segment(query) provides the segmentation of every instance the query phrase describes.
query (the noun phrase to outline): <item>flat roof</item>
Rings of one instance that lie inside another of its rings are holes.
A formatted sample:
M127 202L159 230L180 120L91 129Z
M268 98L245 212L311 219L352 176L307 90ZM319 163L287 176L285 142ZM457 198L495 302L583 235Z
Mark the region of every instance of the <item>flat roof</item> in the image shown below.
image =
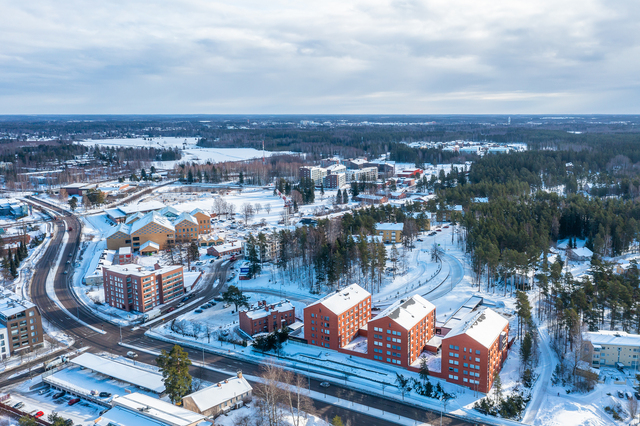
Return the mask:
M72 363L90 369L106 376L112 377L119 380L159 394L165 390L162 376L159 372L155 372L137 367L133 365L102 357L89 353L84 353L70 361Z
M399 300L387 308L371 320L372 321L387 317L393 320L406 330L409 330L426 317L430 313L435 310L435 306L417 293L410 298L405 300Z
M335 314L339 315L368 298L371 294L356 283L326 296L308 306L309 307L320 303Z
M205 416L161 400L137 392L115 398L112 402L114 407L122 407L132 411L141 413L147 417L159 421L172 426L187 426L195 424L205 419Z
M613 331L604 330L596 332L588 332L586 333L588 340L590 340L593 345L598 345L633 346L640 347L640 335L636 334L632 334L622 331Z
M445 336L445 340L452 337L463 334L467 335L485 347L489 348L500 335L504 329L509 324L508 320L489 308L485 309L477 312L473 312L466 317L464 321L458 324Z
M23 299L14 293L7 291L0 291L0 313L7 317L17 314L27 309L34 307L35 305L31 302L25 299Z
M121 274L126 275L131 275L139 277L146 277L154 273L156 271L146 269L142 266L135 264L126 264L122 265L105 265L105 269L112 272Z
M132 205L120 206L119 209L126 214L130 214L138 212L142 212L161 209L166 206L162 202L158 201L148 201L150 202L145 202Z
M379 223L377 224L376 225L376 230L399 231L402 231L405 224L401 223Z

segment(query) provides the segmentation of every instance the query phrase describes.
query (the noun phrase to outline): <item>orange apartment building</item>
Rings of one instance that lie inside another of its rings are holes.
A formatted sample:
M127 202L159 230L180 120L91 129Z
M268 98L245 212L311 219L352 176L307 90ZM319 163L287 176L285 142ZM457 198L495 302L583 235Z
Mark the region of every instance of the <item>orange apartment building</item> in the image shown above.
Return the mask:
M408 299L397 301L371 320L371 295L356 283L344 289L326 296L304 309L304 338L309 344L350 354L418 371L420 358L425 351L432 352L432 356L441 356L441 371L430 371L432 376L485 393L491 389L495 373L500 371L507 356L509 325L508 320L489 308L477 310L478 302L472 306L465 304L469 314L459 317L451 328L440 327L441 334L436 335L436 310L434 305L417 294Z
M349 343L352 339L358 335L360 329L365 328L371 316L371 294L357 284L353 284L343 289L335 292L311 304L304 309L305 338L309 344L329 349L338 349Z
M406 300L399 300L369 321L367 334L368 342L368 358L405 367L411 366L419 358L427 343L435 334L435 306L417 294Z
M485 393L490 390L494 380L495 373L500 371L507 356L509 327L509 321L491 309L487 308L479 311L472 312L446 334L442 341L442 364L441 371L442 377L448 381Z
M195 218L198 225L198 233L201 235L207 234L211 232L211 216L200 209L196 207L190 214Z
M257 304L239 312L239 326L241 330L251 336L258 333L270 333L295 322L295 309L289 300L284 300L277 303L267 305L265 301L259 301Z
M113 265L103 268L103 278L105 297L105 302L113 307L128 311L146 312L161 304L169 301L184 293L183 266L173 266L161 268L154 270L146 270L140 266L131 264L132 265Z

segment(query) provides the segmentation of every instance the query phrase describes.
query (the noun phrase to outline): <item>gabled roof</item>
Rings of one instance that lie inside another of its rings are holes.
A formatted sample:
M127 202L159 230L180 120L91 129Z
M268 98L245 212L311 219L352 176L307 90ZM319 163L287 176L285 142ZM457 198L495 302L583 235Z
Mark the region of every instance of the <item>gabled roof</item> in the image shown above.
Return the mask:
M148 247L149 247L157 251L158 251L160 247L159 244L149 240L150 241L147 241L141 245L139 251L143 251Z
M110 238L119 232L121 232L127 235L130 235L131 230L131 226L130 225L119 223L115 228L106 238Z
M174 226L182 222L190 222L195 225L197 226L198 225L198 221L190 214L186 212L181 212L173 221Z
M321 304L335 314L339 315L368 298L371 294L360 286L355 283L343 289L330 294L307 306L308 307L319 304Z
M131 225L131 229L130 234L135 233L143 227L153 222L161 226L171 230L175 231L173 224L167 218L156 212L149 212L140 219L135 222Z
M179 216L181 212L173 207L169 206L165 206L157 212L166 217L175 217Z
M471 313L456 325L451 330L445 337L445 340L458 335L466 334L483 346L489 348L501 334L504 329L508 324L508 320L489 308L483 310Z
M252 387L244 377L233 377L219 383L200 390L184 397L192 400L201 412L221 404L237 396L240 396L248 392L252 391Z
M130 224L143 217L144 217L144 214L139 212L136 213L130 216L125 220L125 224Z
M163 203L159 201L151 201L147 202L123 206L120 206L119 209L126 214L132 214L138 212L147 212L165 207Z
M205 416L150 396L136 392L115 398L112 402L112 406L126 408L134 412L142 412L147 416L171 426L186 426L194 424L206 418Z
M592 344L602 345L631 346L640 347L640 335L636 334L632 334L622 331L613 331L604 330L596 332L587 332L586 334L587 340L591 341Z
M201 209L200 208L196 208L189 213L194 216L198 213L208 216L211 216L205 212Z
M426 317L429 313L435 310L435 306L420 295L417 294L406 300L399 300L387 308L370 321L373 321L387 317L393 320L405 329L409 330L413 327L420 321Z

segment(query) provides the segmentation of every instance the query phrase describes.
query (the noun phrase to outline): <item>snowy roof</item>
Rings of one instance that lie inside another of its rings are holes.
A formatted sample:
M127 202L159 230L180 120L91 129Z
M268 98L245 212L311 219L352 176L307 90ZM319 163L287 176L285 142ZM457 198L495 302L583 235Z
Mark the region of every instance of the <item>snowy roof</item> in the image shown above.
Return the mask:
M181 265L172 265L168 266L165 266L154 270L154 272L158 275L160 275L175 271L179 269L182 272L184 272L184 267Z
M376 224L376 230L381 231L379 230L386 231L402 231L405 224L401 223L378 223L380 224Z
M242 249L242 242L236 241L232 242L231 242L219 245L211 246L219 253L230 250Z
M199 208L196 208L189 213L194 216L195 216L195 214L199 213L203 214L207 216L211 216L210 215L206 213L206 212Z
M331 311L335 314L338 315L358 304L372 295L357 284L354 284L328 295L317 301L309 305L308 307L318 304L321 304Z
M72 363L124 382L129 383L144 389L152 391L159 394L166 390L160 373L140 368L127 363L119 362L112 359L102 357L86 352L75 358L70 361Z
M610 331L604 330L596 332L586 332L587 338L593 345L604 345L629 346L636 346L640 347L640 335L632 334L622 331Z
M8 317L17 314L35 306L32 302L21 298L14 293L9 291L0 292L0 313L6 317Z
M186 212L181 212L173 221L174 225L186 221L190 222L197 226L198 225L198 221L190 214Z
M115 218L119 218L126 217L126 215L123 211L118 208L113 208L115 209L106 209L105 212L107 215Z
M125 275L131 275L139 277L146 277L154 273L154 271L145 269L145 267L135 264L126 264L122 265L105 265L104 268L109 271L120 274Z
M207 387L184 397L185 398L191 398L201 412L221 404L237 396L240 396L248 392L252 391L252 387L244 377L232 377L214 385Z
M485 347L490 347L500 335L504 329L508 324L508 320L489 308L480 311L471 313L462 321L454 326L450 332L445 336L445 340L458 335L466 334L473 339Z
M163 426L167 424L165 423L146 416L144 412L135 412L125 408L119 407L112 408L95 420L94 425L101 426L126 426L130 425L143 426Z
M130 235L131 230L131 226L126 224L120 223L115 228L107 237L108 238L109 238L119 232L121 232L125 234Z
M164 216L179 216L181 212L175 208L171 206L166 206L159 210L158 213L162 214Z
M113 399L112 404L115 407L121 407L144 414L146 417L154 419L171 426L188 426L197 424L205 418L205 416L161 400L136 392Z
M572 251L575 256L582 257L587 257L589 258L593 256L593 252L589 249L585 247L581 247L581 248L572 249Z
M372 321L386 317L390 318L406 330L410 330L414 326L431 312L435 310L435 306L418 294L417 294L406 300L398 300L375 317Z
M145 212L162 209L165 205L159 201L148 201L150 202L145 202L132 205L121 206L118 208L126 214L132 214L138 212Z
M136 212L136 213L130 216L125 220L125 224L130 224L134 222L139 219L141 219L144 215L144 214L140 212Z
M287 300L278 302L277 304L266 304L266 306L259 306L255 305L245 311L248 318L253 319L259 319L269 315L274 312L286 312L292 310L294 310L294 306ZM268 306L268 310L266 309Z
M347 160L354 164L358 164L362 165L368 162L367 161L367 160L363 158L356 158L358 159Z
M148 224L153 222L168 229L175 230L173 224L165 217L161 215L156 212L149 212L140 219L131 225L131 235Z
M159 250L160 248L159 244L149 240L150 241L147 241L141 245L139 250L142 251L148 247L150 247L156 250Z
M131 248L129 247L120 247L118 250L118 254L121 255L130 255L131 253Z

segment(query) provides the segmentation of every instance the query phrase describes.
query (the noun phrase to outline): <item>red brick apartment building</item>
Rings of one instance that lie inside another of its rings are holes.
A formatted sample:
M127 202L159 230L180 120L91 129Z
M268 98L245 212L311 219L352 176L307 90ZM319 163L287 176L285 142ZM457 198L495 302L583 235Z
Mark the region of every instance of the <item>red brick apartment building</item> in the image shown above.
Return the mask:
M493 383L495 372L499 372L507 355L509 326L508 320L489 308L488 308L483 310L470 313L467 317L448 332L442 341L442 364L441 371L442 377L448 381L486 393L490 390Z
M406 300L399 300L369 321L367 334L368 342L368 358L405 367L409 366L418 359L427 343L435 334L435 306L421 296L417 294Z
M159 304L167 302L184 293L183 266L174 266L149 270L136 265L113 265L103 268L103 278L105 294L105 302L114 307L128 311L147 312Z
M267 305L265 301L260 301L255 305L245 310L239 311L239 323L240 329L251 336L258 333L270 333L283 327L295 323L295 309L289 300L284 300L274 304Z
M358 335L360 329L365 328L371 316L371 294L355 283L345 288L328 295L308 306L304 310L305 338L309 344L330 349L338 349L347 344Z

